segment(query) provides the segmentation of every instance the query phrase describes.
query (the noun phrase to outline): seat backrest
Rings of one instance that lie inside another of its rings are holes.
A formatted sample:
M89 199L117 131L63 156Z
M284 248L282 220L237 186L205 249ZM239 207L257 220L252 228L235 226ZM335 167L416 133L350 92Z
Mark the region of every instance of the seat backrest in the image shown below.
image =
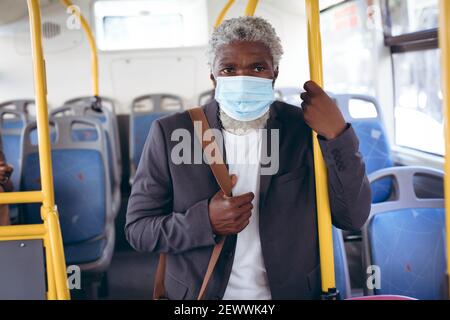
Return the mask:
M110 98L104 97L102 96L97 98L92 96L86 96L84 97L78 97L65 101L63 105L74 105L91 106L98 101L99 101L100 105L101 105L102 109L105 108L115 115L116 114L116 110L114 100Z
M16 111L21 113L25 115L26 122L32 121L34 120L33 118L31 106L35 106L35 100L31 99L19 99L17 100L12 100L0 103L0 111L3 110L9 110Z
M76 115L74 116L93 118L99 120L105 132L105 137L107 148L107 157L109 164L109 169L111 188L120 188L121 176L122 172L120 143L118 136L117 116L107 108L102 108L101 111L94 111L89 103L82 103L86 100L79 100L78 102L64 105L51 111L51 116L56 117ZM78 129L73 132L79 141L87 140L88 141L95 139L95 128L86 128L84 129Z
M105 226L111 218L111 194L108 171L108 162L106 158L106 146L104 134L101 125L97 120L80 117L51 118L50 122L56 133L56 140L52 146L52 158L55 198L58 208L64 245L74 245L101 237L105 234ZM37 146L32 144L30 137L32 132L36 130L36 123L28 124L24 131L23 148L22 190L27 191L40 189L40 181L39 158ZM26 223L41 223L39 205L28 204L23 206L23 216ZM75 132L80 127L86 127L93 128L96 133L96 139L79 141Z
M201 93L198 98L198 106L202 106L206 104L207 104L213 100L214 100L215 94L215 90L213 89Z
M122 173L122 159L121 154L118 122L114 100L106 97L99 97L98 101L96 97L81 97L72 99L65 102L62 106L71 106L74 111L75 115L90 115L99 118L108 133L107 139L111 139L115 149L113 152L118 163L120 176ZM97 100L101 107L101 112L97 112L93 110L92 106Z
M0 109L0 132L2 136L3 150L7 162L13 166L14 171L11 177L14 186L14 190L19 190L21 171L21 143L23 128L26 123L26 117L24 113L16 110Z
M380 107L376 99L372 97L364 95L348 94L329 94L334 98L344 117L347 122L351 123L360 142L360 151L365 161L367 174L370 174L381 169L392 167L393 165L392 157ZM392 188L392 181L389 178L378 181L372 185L372 202L377 203L385 201L390 197Z
M16 240L12 241L0 241L0 300L46 300L46 282L44 249L42 240Z
M392 178L396 197L394 200L372 205L371 215L363 230L364 256L365 267L374 266L379 269L380 287L372 290L367 290L367 294L384 295L388 294L401 295L421 299L446 299L446 259L445 236L445 212L443 199L419 199L414 189L414 179L418 176L427 176L443 179L443 172L427 168L417 167L397 167L381 170L369 176L371 182L388 177Z
M178 96L170 94L151 94L135 98L132 103L130 118L130 160L131 170L130 175L133 176L136 169L137 169L144 145L152 124L156 119L184 109L184 106L182 98Z
M351 292L350 279L347 260L344 242L342 232L340 229L333 227L333 242L334 254L335 272L336 288L339 290L341 299L346 299L351 297Z

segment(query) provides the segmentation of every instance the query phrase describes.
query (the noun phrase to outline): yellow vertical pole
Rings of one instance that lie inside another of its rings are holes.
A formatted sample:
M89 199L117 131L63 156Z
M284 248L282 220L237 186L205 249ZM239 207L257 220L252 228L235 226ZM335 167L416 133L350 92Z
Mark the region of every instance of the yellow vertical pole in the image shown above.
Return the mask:
M313 140L316 187L316 197L318 217L318 227L322 285L322 290L325 295L334 292L336 287L335 283L334 262L333 242L332 233L331 212L329 203L327 171L317 138L317 134L313 133ZM306 7L308 26L308 48L311 80L323 87L323 76L322 55L320 25L320 21L319 0L306 0Z
M77 10L73 10L73 14L75 14L79 20L82 27L87 37L89 45L91 52L91 71L93 96L99 97L99 74L98 59L98 55L96 43L91 29L87 21L81 13ZM69 0L61 0L61 3L65 5L68 8L73 7L73 3Z
M450 1L446 0L440 0L440 14L439 37L442 59L442 70L443 90L444 102L443 100L445 131L445 183L445 197L446 219L447 259L447 270L448 290L449 288L448 296L450 299Z
M45 64L42 47L41 20L39 4L39 0L27 0L30 19L31 38L33 62L34 80L36 103L36 111L38 138L38 143L43 201L41 212L42 217L50 242L50 248L47 248L46 254L50 256L53 262L51 266L54 272L54 281L56 288L56 297L59 299L69 299L69 294L67 283L67 277L61 233L55 203L53 184L52 166L50 140L47 103L47 93L45 71ZM49 288L52 288L51 282Z
M249 0L247 6L245 10L245 16L253 16L255 12L256 8L258 4L258 0Z
M234 0L229 0L225 6L221 11L215 22L214 27L215 28L217 28L222 22L226 14L234 3L236 1Z

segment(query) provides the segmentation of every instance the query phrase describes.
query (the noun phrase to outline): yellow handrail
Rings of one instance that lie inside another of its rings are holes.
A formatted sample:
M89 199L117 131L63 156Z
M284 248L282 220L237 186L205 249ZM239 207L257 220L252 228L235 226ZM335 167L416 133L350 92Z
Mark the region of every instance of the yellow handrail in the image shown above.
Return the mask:
M81 13L77 10L73 10L72 13L76 15L79 20L82 27L87 37L89 44L91 52L91 71L93 96L99 97L99 78L98 55L96 42L91 29L87 21ZM61 0L61 3L65 5L68 8L73 8L73 3L69 0Z
M445 130L445 146L446 150L445 155L445 199L446 223L447 255L447 270L448 288L449 290L448 295L450 298L450 1L446 0L440 0L440 14L439 37L442 59L443 96L444 96L443 102Z
M40 191L27 191L23 192L11 192L0 194L0 204L22 203L42 203L44 200L44 196L42 192Z
M0 194L0 203L25 203L42 202L41 213L43 224L39 225L24 225L0 227L0 241L7 241L23 239L42 239L46 251L47 281L47 299L69 299L69 292L67 284L67 278L63 247L58 215L55 204L54 196L50 140L47 103L46 97L47 93L46 88L45 63L42 48L41 20L39 4L39 0L27 0L29 14L34 78L38 140L38 149L40 161L40 167L42 190L40 191L5 193Z
M324 294L330 293L336 287L335 280L333 242L332 233L331 212L329 203L327 171L317 138L317 134L314 132L313 141L315 171L316 197L318 220L318 227L322 285L322 290ZM319 0L306 0L306 7L308 26L308 48L311 80L323 87L323 78L322 55L320 25L320 21Z
M236 1L234 0L229 0L225 6L221 11L215 22L214 27L215 28L217 28L222 22L226 14L234 3Z
M247 6L245 10L245 16L253 16L255 12L259 0L249 0Z

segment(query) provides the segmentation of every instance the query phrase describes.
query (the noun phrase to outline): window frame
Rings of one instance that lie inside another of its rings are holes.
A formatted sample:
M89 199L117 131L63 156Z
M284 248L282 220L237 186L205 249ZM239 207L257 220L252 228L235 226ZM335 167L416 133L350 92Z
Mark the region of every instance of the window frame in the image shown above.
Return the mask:
M385 46L389 48L391 63L393 93L393 111L395 114L395 106L397 95L395 71L394 55L415 52L439 49L439 29L437 28L426 29L418 31L406 33L400 35L392 36L391 32L392 26L392 22L389 7L389 0L379 0L380 2ZM396 145L395 138L393 142L397 151L401 149L417 152L435 157L443 158L444 156L408 146ZM397 135L396 126L396 121L393 122L394 130L394 137Z

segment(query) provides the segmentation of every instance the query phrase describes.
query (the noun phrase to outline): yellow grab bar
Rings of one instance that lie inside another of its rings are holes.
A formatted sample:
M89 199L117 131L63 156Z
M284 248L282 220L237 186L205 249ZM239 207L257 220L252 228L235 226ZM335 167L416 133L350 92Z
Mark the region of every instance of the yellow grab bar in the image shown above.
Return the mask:
M245 16L253 16L255 12L259 0L249 0L247 4L247 6L245 10Z
M334 293L336 286L335 282L333 245L332 230L331 213L329 201L327 171L318 141L316 132L313 136L314 161L315 165L316 201L317 205L318 224L319 244L322 282L322 290L325 295ZM306 0L306 7L308 26L308 48L311 80L323 87L323 76L322 55L320 25L320 21L319 0Z
M23 192L12 192L4 193L0 194L0 204L22 203L42 203L44 199L44 194L40 191L27 191Z
M234 0L229 0L225 6L221 11L215 22L214 27L215 28L217 28L222 22L226 14L234 3L236 1Z
M45 66L42 48L41 20L39 4L39 0L27 0L29 14L33 63L34 85L35 91L38 145L42 191L16 192L8 194L0 194L0 203L19 203L42 202L41 213L43 224L39 225L24 225L0 227L0 241L5 241L25 239L43 239L46 254L47 276L47 299L69 299L69 292L67 284L67 274L58 215L56 210L54 194L48 117Z
M448 295L450 298L450 1L446 0L440 0L440 14L439 37L442 59L443 96L444 96L443 102L445 130L445 198L446 219L447 261L447 272L448 288L449 290Z
M94 37L91 29L87 21L81 13L77 10L73 10L73 14L75 14L79 20L82 27L87 37L89 44L91 52L91 71L93 96L99 97L99 74L98 59L98 55L95 38ZM65 5L67 8L71 8L74 4L69 0L61 0L61 3Z

